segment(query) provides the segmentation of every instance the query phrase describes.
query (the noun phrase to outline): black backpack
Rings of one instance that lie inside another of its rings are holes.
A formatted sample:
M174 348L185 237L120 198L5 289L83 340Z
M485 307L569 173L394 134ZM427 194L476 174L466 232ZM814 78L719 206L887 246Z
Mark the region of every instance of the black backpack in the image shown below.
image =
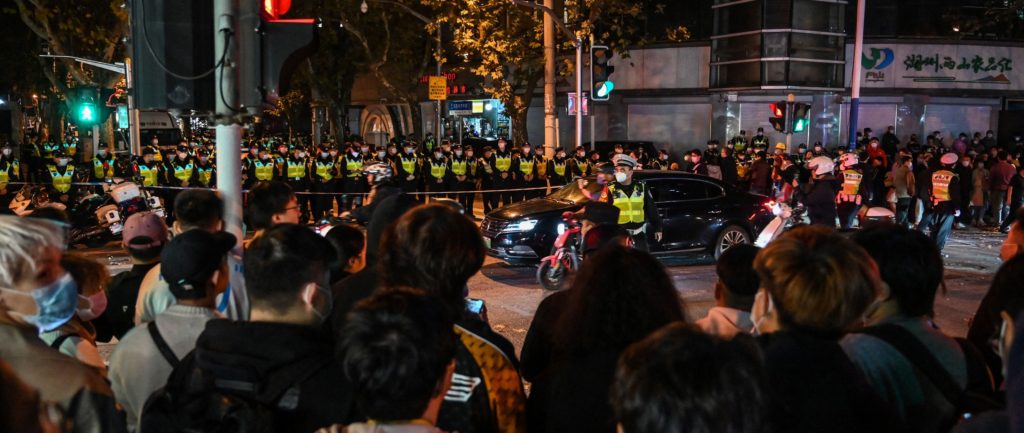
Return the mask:
M195 352L191 352L173 371L165 387L156 391L145 403L138 429L139 433L270 433L275 431L275 419L281 411L291 411L297 409L300 393L300 385L329 364L331 358L311 358L276 371L274 375L292 375L293 380L276 385L277 389L264 389L275 385L250 381L216 379L206 372L195 367ZM257 396L273 396L268 401Z

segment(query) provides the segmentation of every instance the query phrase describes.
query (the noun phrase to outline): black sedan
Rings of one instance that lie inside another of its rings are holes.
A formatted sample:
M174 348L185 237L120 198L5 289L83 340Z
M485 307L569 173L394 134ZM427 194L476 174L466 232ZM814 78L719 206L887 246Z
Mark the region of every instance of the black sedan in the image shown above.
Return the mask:
M752 242L773 217L770 208L773 203L770 198L740 190L712 178L673 171L636 171L633 179L645 182L655 201L663 223L663 240L654 242L653 234L647 231L651 253L661 257L697 253L709 253L716 257L733 245ZM561 215L567 211L576 211L582 208L589 199L574 182L547 196L510 205L488 213L480 226L490 255L513 264L535 264L542 258L550 254L555 240L565 227ZM592 177L587 187L592 192L599 188Z

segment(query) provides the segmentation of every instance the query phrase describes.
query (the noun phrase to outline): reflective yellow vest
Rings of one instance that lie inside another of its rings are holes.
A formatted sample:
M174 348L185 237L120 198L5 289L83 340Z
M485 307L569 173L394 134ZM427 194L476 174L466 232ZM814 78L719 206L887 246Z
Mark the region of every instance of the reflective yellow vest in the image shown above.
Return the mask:
M400 159L401 165L405 173L410 174L416 174L416 166L417 162L416 158L407 159L403 155Z
M465 176L467 172L467 163L465 160L461 160L461 161L453 159L452 162L452 170L451 168L452 173L458 176Z
M75 156L77 152L77 146L73 144L69 143L64 143L62 146L65 150L69 156Z
M538 157L539 158L535 158L535 168L538 175L542 177L546 175L547 167L546 160L542 158Z
M842 172L843 176L842 194L850 196L857 195L863 178L863 174L856 170L849 169Z
M10 173L13 172L17 176L20 169L18 161L4 161L0 166L0 189L5 188L10 180Z
M174 177L180 181L185 182L190 180L194 171L194 167L192 163L189 163L183 166L174 166Z
M114 163L113 159L107 160L105 161L99 158L94 158L94 174L97 179L106 179L114 177Z
M305 177L306 171L306 166L304 161L294 161L289 159L287 162L287 177L290 179L300 179Z
M532 175L534 171L535 160L531 159L525 159L521 158L519 168L521 172L525 175Z
M563 160L560 164L557 160L553 162L553 167L554 171L557 176L564 176L565 174L566 163Z
M326 181L332 180L334 176L332 170L335 164L332 162L322 163L319 159L316 163L316 175Z
M42 156L46 158L51 158L54 153L62 147L56 144L43 144L42 149L43 154Z
M585 159L579 160L581 159L576 159L576 163L579 170L582 175L584 175L588 174L589 165L587 160Z
M438 162L434 160L430 160L431 171L430 169L431 176L437 179L442 179L446 176L447 167L446 162L442 160L443 161Z
M158 171L157 167L150 167L143 164L139 164L138 167L139 174L143 181L143 186L148 187L157 186L157 179Z
M363 166L363 162L362 160L350 157L345 157L346 163L347 177L352 178L358 177ZM404 166L404 159L403 164Z
M200 167L196 167L197 174L197 178L200 184L209 187L211 184L212 178L214 171L213 167L205 167L207 168Z
M499 172L506 172L510 169L512 161L511 155L505 157L497 156L495 158L495 166Z
M273 179L275 166L272 162L254 161L255 170L254 170L256 179L262 181L269 181Z
M932 174L932 199L933 203L937 203L945 201L949 201L952 199L949 188L951 181L956 175L952 172L948 170L938 170Z
M53 165L47 166L52 179L52 184L57 191L61 193L66 193L70 190L73 176L74 174L74 166L69 164L66 168L63 174L59 172L57 166Z
M643 223L645 220L644 205L645 197L644 184L638 182L634 188L633 195L627 195L615 184L609 184L609 192L613 198L613 205L621 210L617 224L638 223Z

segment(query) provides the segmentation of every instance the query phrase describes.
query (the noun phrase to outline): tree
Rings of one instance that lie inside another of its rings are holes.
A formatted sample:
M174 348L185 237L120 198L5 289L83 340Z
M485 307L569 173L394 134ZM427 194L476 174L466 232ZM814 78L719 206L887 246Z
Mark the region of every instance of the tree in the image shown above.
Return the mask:
M278 98L272 108L266 110L266 114L284 120L287 125L289 134L289 142L294 141L294 126L300 117L302 111L309 107L308 100L303 92L299 90L293 89L284 95Z

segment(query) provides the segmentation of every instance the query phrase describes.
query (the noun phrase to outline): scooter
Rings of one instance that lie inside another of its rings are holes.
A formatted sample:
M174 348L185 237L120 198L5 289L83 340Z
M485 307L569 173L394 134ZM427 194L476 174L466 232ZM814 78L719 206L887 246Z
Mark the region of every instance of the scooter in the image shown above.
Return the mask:
M775 217L760 233L754 243L755 246L762 248L775 239L794 226L803 222L803 216L807 210L800 204L795 209L784 203L774 202L766 205L771 209L772 213Z
M555 291L563 288L567 276L571 273L576 272L579 268L581 260L579 247L581 240L581 225L573 216L573 212L565 212L563 216L563 223L559 225L559 233L552 248L552 254L541 259L537 272L538 281L547 290Z

